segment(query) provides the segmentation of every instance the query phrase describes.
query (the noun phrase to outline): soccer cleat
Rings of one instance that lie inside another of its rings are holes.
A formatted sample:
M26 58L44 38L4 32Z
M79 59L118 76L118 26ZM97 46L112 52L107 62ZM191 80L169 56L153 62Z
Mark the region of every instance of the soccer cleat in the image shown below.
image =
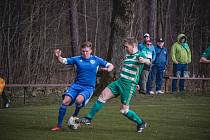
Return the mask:
M79 124L83 124L90 125L91 123L91 119L87 118L88 117L85 117L81 118L77 120L74 121Z
M138 133L142 133L143 132L147 125L147 123L143 121L142 124L138 125L137 126L137 131Z
M156 94L163 94L164 92L160 90L156 91Z
M61 129L61 127L56 126L52 128L51 131L60 131Z

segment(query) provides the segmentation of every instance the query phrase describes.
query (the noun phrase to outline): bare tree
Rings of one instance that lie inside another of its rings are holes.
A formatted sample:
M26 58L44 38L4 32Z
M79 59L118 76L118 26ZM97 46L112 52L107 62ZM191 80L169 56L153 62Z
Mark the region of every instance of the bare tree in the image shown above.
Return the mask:
M69 0L69 5L70 9L69 11L70 19L69 17L70 21L69 19L70 27L71 42L72 48L72 55L74 56L79 54L80 53L79 48L79 42L78 27L78 21L77 14L78 16L77 9L77 4L76 2L78 1L74 0Z

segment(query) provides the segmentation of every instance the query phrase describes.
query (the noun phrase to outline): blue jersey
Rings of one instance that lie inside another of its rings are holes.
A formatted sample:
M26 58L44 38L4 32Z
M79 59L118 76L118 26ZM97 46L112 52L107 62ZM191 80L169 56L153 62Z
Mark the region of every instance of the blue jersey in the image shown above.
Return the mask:
M76 69L76 77L74 82L77 84L87 86L95 87L96 81L96 74L98 70L99 67L108 67L109 65L109 63L101 58L100 58L96 56L91 55L90 58L86 59L81 56L71 57L72 58L67 58L67 64L70 65L74 65Z

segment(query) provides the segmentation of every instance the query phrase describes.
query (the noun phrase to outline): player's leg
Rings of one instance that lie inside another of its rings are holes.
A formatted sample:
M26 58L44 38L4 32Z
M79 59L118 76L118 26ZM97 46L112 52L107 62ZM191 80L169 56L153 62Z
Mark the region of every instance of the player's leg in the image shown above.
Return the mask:
M87 104L91 98L93 94L94 90L94 88L93 87L85 86L80 86L81 89L80 89L79 93L76 98L75 105L75 107L76 105L75 110L73 114L69 119L68 122L68 126L72 126L72 125L77 127L74 127L74 129L76 128L77 130L78 124L75 124L75 122L78 118L77 117L79 113L80 109L87 105Z
M75 101L77 94L78 86L76 84L72 84L72 86L68 88L64 94L63 93L62 99L63 97L62 103L59 109L58 116L58 121L57 126L51 129L53 131L57 131L61 129L64 116L65 116L67 108L67 106L72 105Z
M137 132L143 132L143 130L146 126L146 124L134 111L129 109L129 105L131 100L133 96L136 92L136 84L130 83L130 84L122 82L121 83L119 87L119 91L121 98L121 103L122 103L120 111L122 114L130 120L136 123L137 125Z
M79 119L78 122L79 123L86 124L90 124L92 119L93 119L97 112L99 112L103 107L107 101L108 100L116 96L112 93L112 92L107 86L102 92L98 99L92 107L88 114L84 117Z
M80 109L87 105L87 104L91 98L93 94L94 90L94 89L93 87L85 86L80 86L81 89L80 89L79 93L76 98L75 105L76 105L75 110L72 116L75 117L77 117L79 113Z
M128 105L123 105L122 103L120 112L126 117L130 120L136 123L137 125L137 132L141 132L139 133L143 132L144 128L146 127L146 123L132 110L130 110Z
M67 124L70 129L78 129L79 125L79 124L76 123L76 120L80 118L77 117L79 113L81 108L83 107L84 97L82 95L78 95L76 98L75 105L75 110L73 114L71 114L73 115L69 117Z
M87 118L92 119L93 119L93 118L96 114L97 112L101 110L106 102L110 99L116 96L113 94L112 93L112 92L107 86L102 92L98 99L91 109L90 111L86 116Z
M58 122L58 127L61 127L62 125L63 119L66 113L67 106L71 103L71 97L67 96L65 96L63 101L59 109Z
M64 96L64 98L61 105L59 109L58 115L58 119L57 126L51 129L53 131L59 131L61 129L64 116L65 116L67 107L71 102L71 97L69 96Z
M83 103L85 99L84 98L82 95L78 95L75 102L75 110L72 116L75 117L77 117L79 113L81 108L83 107Z

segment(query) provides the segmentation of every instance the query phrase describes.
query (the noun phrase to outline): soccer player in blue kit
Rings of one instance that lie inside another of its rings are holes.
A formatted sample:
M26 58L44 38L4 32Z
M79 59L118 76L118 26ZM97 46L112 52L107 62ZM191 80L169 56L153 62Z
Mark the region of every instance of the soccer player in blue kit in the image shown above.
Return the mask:
M77 56L68 58L63 58L61 55L61 50L57 49L54 51L55 55L61 63L68 65L74 65L76 69L76 77L74 82L66 91L62 96L63 100L58 113L58 121L56 126L51 129L51 131L57 131L61 130L63 119L66 113L67 107L68 106L75 104L76 106L75 112L73 113L73 117L77 116L81 108L85 106L88 102L93 94L94 88L95 90L96 80L96 75L99 68L100 66L102 70L110 72L113 70L114 66L110 63L104 60L103 59L93 55L91 55L92 49L92 43L88 41L85 41L81 46L81 56Z

